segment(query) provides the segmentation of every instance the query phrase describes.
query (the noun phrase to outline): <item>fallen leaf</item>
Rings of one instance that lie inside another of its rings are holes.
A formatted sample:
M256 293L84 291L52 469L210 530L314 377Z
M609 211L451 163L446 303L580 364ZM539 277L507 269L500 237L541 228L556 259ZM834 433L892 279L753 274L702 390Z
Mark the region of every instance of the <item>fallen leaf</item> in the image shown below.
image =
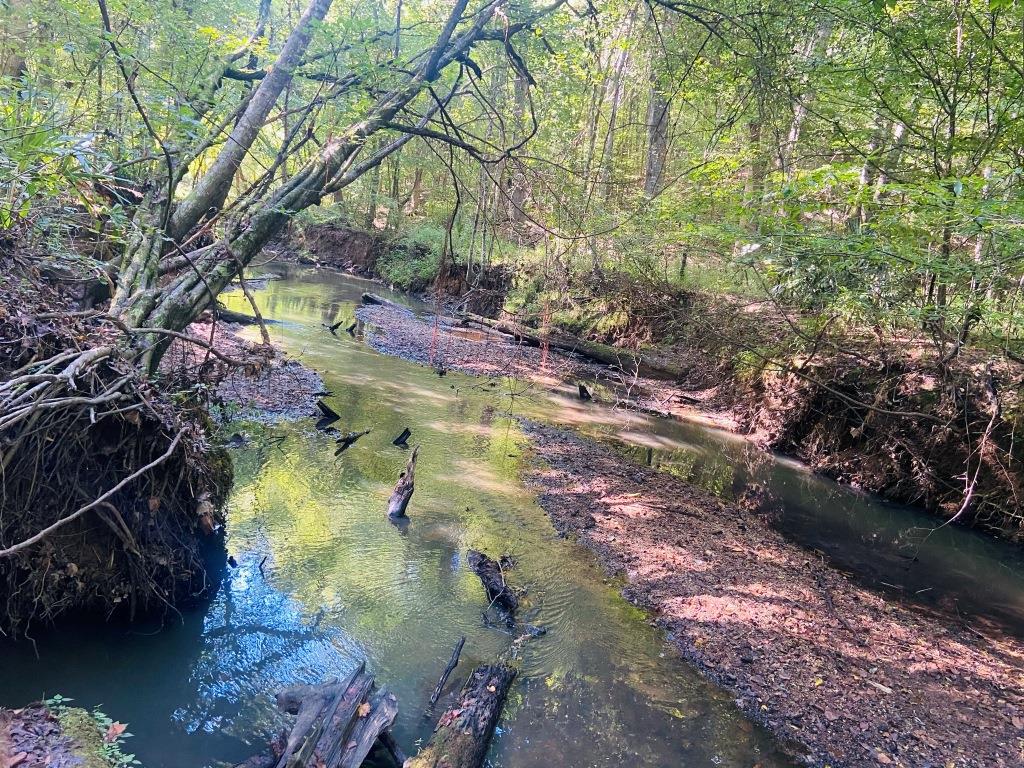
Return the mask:
M493 693L496 692L496 686L494 685L490 685L486 687L488 691Z
M367 716L371 709L371 705L367 702L362 702L357 709L358 717L362 718Z
M1011 718L1011 722L1014 727L1020 729L1024 729L1024 718L1013 716Z
M113 743L123 734L127 726L116 721L109 726L103 740L107 743Z
M151 496L148 501L148 507L150 512L154 512L158 510L161 504L161 499L155 496Z
M13 768L26 759L27 753L23 751L4 759L4 768Z

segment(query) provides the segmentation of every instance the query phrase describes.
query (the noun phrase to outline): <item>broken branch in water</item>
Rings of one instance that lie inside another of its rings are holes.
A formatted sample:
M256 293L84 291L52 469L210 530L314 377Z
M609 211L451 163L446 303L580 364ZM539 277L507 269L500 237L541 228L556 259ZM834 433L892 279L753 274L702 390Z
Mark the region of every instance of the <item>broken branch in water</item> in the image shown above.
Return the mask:
M507 695L516 674L514 667L500 663L478 667L473 671L460 693L458 700L442 714L430 740L420 753L405 763L406 768L476 768L483 765L489 744Z
M506 614L506 620L511 624L519 607L518 598L513 590L507 585L501 565L479 551L469 550L468 555L468 561L471 568L480 578L491 605L495 605Z
M458 664L461 652L464 646L466 639L463 635L458 642L447 665L444 670L434 691L429 700L429 706L433 708L440 696L444 686L452 672Z
M339 446L335 452L335 456L338 456L346 450L360 438L365 435L371 433L372 427L365 430L357 432L353 431L346 434L337 439L336 442Z

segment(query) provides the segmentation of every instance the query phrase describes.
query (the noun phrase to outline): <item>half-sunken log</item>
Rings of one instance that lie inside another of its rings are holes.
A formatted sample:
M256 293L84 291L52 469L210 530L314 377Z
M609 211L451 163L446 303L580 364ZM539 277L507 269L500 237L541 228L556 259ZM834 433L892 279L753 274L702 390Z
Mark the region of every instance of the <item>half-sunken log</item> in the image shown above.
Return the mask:
M440 718L433 734L425 748L417 755L406 762L405 768L480 768L483 764L491 738L509 689L516 673L513 668L504 664L484 665L474 670L461 692L459 698Z
M499 563L493 560L483 553L473 550L468 551L468 561L471 568L480 578L490 603L507 613L511 619L518 609L519 601L514 591L506 582L504 573Z
M393 518L401 518L406 516L406 509L414 491L414 480L415 466L418 454L419 446L416 445L408 461L405 469L400 475L395 488L389 500L388 509L388 515Z

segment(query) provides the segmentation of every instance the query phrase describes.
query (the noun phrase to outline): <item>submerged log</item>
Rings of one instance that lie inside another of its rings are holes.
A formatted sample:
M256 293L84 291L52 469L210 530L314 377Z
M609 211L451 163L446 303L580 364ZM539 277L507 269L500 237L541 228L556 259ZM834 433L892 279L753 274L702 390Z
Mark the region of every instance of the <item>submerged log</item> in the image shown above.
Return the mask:
M519 608L518 598L513 590L507 585L502 568L498 563L482 553L474 550L468 550L468 561L471 568L480 578L490 603L505 612L510 620Z
M335 456L338 456L347 449L360 438L370 433L372 428L361 431L354 431L347 433L336 439L338 447L335 452Z
M635 369L641 373L659 375L668 375L674 378L680 378L684 372L682 368L664 361L654 359L650 353L646 354L636 351L618 349L601 343L591 341L560 331L545 329L536 330L511 320L496 320L471 313L464 314L466 320L510 335L521 343L536 347L546 344L551 348L564 352L574 353L630 373Z
M483 764L491 738L516 671L506 664L483 665L472 672L455 703L441 716L430 740L421 752L406 762L405 768L480 768Z
M400 474L397 484L388 502L388 516L394 518L406 518L406 509L414 491L414 480L415 468L419 447L416 445L408 461L405 470Z
M339 420L341 418L339 414L324 401L322 399L317 401L317 406L325 419L330 419L331 422Z

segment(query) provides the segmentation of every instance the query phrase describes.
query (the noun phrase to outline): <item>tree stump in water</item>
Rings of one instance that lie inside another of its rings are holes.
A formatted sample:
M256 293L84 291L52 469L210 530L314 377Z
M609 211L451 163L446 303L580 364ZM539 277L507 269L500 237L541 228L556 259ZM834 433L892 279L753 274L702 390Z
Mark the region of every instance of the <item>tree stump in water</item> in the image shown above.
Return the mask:
M484 761L491 738L509 689L516 673L512 667L504 664L479 666L472 674L460 693L458 701L441 716L430 740L420 753L406 762L405 768L480 768Z
M414 491L414 480L415 466L418 454L419 446L416 446L413 451L404 471L400 475L395 488L389 500L388 509L388 516L394 518L402 518L406 516L406 509Z
M515 593L506 583L503 571L499 563L493 560L483 553L473 550L468 551L468 561L471 568L479 577L485 589L489 601L507 614L509 619L513 618L519 606L518 598Z

